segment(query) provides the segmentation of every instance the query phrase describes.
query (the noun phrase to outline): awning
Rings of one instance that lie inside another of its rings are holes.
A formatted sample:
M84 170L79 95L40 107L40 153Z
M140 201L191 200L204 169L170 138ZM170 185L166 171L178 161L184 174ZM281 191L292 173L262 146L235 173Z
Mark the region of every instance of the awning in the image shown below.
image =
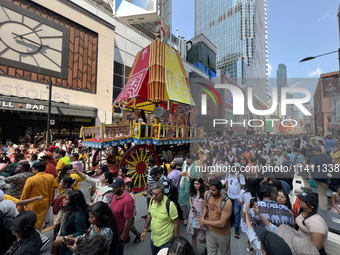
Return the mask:
M133 98L135 98L135 107L138 108L147 101L153 103L160 103L161 107L166 107L166 102L171 101L178 103L182 103L187 105L196 106L192 98L188 78L181 58L178 52L168 46L159 40L156 40L138 53L134 62L133 66L129 75L127 83L115 101L116 104L123 101L128 102Z
M332 124L328 125L328 128L333 129L340 129L340 123L330 123Z
M46 100L29 99L25 98L10 96L0 96L0 110L10 111L17 112L23 112L43 114L48 114L48 101ZM51 102L51 114L56 114L64 116L72 116L79 117L94 118L98 116L98 109L96 108L84 106L66 104L64 103Z

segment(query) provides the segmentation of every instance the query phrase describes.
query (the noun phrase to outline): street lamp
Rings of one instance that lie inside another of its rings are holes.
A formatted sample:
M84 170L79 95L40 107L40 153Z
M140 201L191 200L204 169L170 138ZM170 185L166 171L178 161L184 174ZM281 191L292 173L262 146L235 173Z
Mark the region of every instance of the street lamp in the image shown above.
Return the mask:
M323 54L316 56L311 57L307 57L301 60L300 62L304 62L312 60L318 57L326 55L331 54L338 52L339 68L339 72L340 70L340 48L336 51L335 51ZM340 4L339 4L337 16L338 17L338 21L339 37L339 44L340 42Z
M336 51L335 51L319 55L311 57L307 57L299 61L300 63L303 62L309 61L321 56L332 54L338 52L338 53L340 57L340 48ZM339 65L340 67L340 63L339 61ZM340 59L339 60L340 62Z

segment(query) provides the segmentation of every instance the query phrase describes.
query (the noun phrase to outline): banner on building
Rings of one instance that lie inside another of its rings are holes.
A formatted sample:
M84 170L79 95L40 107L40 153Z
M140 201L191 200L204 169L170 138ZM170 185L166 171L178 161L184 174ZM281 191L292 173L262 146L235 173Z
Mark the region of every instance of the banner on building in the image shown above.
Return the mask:
M322 78L323 93L323 97L331 97L336 96L340 94L339 79L339 75L337 74L333 75L332 75L325 77Z
M266 132L274 132L274 127L272 125L272 121L270 120L266 120L266 124L265 122L266 126L265 125L266 129Z

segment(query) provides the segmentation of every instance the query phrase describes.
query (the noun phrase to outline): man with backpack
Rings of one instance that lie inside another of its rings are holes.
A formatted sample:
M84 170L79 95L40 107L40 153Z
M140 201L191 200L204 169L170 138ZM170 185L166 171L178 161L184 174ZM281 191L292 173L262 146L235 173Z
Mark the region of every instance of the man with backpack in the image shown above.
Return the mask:
M163 173L163 169L162 167L158 167L151 170L151 176L153 180L157 183L157 182L162 183L165 187L165 194L169 199L175 203L177 202L178 192L177 188L174 185L171 180L167 179Z
M151 222L151 239L150 246L152 255L156 255L160 250L164 248L168 248L172 239L179 236L179 222L177 210L174 202L167 198L165 194L165 186L160 182L156 182L152 189L152 199L151 199L145 224L144 230L141 235L141 241L143 242L147 233L149 226Z
M309 176L311 178L315 181L317 187L318 193L319 204L319 208L323 210L328 210L328 205L327 190L329 186L327 182L329 177L327 174L329 170L333 170L332 166L332 158L328 155L322 153L321 147L316 146L311 148L312 156L308 165L306 161L301 161L305 169L308 168L311 172ZM311 188L307 178L303 178L304 183L306 188Z
M230 223L229 219L232 213L232 203L230 199L225 195L221 193L222 185L221 181L217 179L212 179L209 184L209 191L207 191L204 197L204 204L205 204L202 217L198 223L201 227L206 227L206 246L208 255L217 254L219 249L222 255L226 255L230 254L230 242L231 236ZM206 218L208 214L208 220Z
M234 168L235 166L237 171L231 171L226 174L225 182L226 184L225 190L227 190L229 198L232 203L233 212L235 216L235 226L234 224L235 232L235 236L236 238L240 238L239 228L240 226L241 212L241 206L238 201L238 200L240 196L241 189L244 189L245 182L245 178L242 174L238 172L240 170L240 166L242 166L238 163L234 163Z

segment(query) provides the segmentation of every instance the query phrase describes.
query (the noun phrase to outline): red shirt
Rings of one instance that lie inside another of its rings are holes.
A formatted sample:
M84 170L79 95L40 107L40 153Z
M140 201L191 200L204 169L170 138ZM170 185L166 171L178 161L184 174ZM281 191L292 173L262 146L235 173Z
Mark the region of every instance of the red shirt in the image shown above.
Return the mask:
M46 155L50 156L50 158L49 163L54 164L52 165L57 166L57 161L53 153L49 151L49 152L46 153Z
M54 177L55 179L58 175L55 169L55 166L50 163L49 162L46 166L45 173L52 174Z
M117 195L114 195L113 199L112 199L110 207L116 220L118 226L119 234L119 238L121 238L121 235L123 231L126 219L131 217L133 216L135 203L129 192L125 191L124 192L121 197L117 199ZM129 228L128 233L130 230Z

